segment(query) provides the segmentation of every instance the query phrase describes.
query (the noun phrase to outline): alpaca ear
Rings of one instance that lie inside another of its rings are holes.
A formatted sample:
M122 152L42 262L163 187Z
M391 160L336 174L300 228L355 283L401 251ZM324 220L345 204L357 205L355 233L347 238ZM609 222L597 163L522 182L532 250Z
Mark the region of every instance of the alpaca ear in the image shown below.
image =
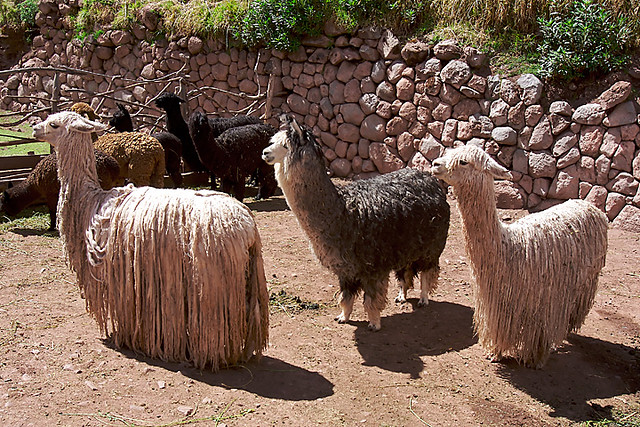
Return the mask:
M296 132L301 139L302 141L303 137L303 133L302 130L295 119L296 118L292 118L291 121L291 125L292 129Z
M286 130L288 129L292 119L291 118L287 113L281 113L278 117L280 130Z
M120 103L118 103L116 104L119 110L123 112L127 112L127 111L124 105Z
M493 176L496 179L512 180L513 176L511 172L507 169L492 159L487 165L487 169Z
M73 130L81 133L85 133L96 132L106 130L107 126L102 124L102 123L91 121L81 116L79 116L70 123L69 128Z

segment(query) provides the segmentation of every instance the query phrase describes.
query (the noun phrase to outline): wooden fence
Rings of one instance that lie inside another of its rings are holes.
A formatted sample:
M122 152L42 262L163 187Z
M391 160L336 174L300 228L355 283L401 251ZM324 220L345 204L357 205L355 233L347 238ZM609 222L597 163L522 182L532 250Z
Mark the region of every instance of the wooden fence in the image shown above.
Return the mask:
M270 78L267 88L261 88L256 72L257 94L250 94L230 91L208 86L200 87L189 80L189 75L184 73L185 64L181 69L154 79L139 78L134 80L120 75L110 75L62 66L56 67L30 67L7 70L0 70L0 76L9 74L34 73L53 76L52 89L49 99L27 95L7 95L8 98L20 101L37 101L46 106L26 112L11 112L0 114L0 117L19 117L15 120L0 123L0 127L10 127L19 125L35 116L50 114L67 109L75 102L69 95L74 92L81 94L77 98L88 100L99 99L94 109L99 111L107 98L128 106L132 119L136 121L141 129L146 128L151 133L165 130L163 126L165 117L164 112L156 107L153 102L159 95L173 87L178 95L189 100L209 95L214 92L220 92L232 97L242 98L249 101L247 106L241 110L229 112L235 114L251 114L265 107L264 119L271 116L272 83L274 79ZM43 156L22 156L0 157L0 191L5 190L10 183L15 184L23 180ZM108 82L108 90L94 92L79 88L69 88L63 89L60 78L61 73L101 77ZM115 92L125 90L131 90L137 86L144 86L152 83L160 83L162 88L155 97L148 99L146 103L116 98ZM202 174L186 174L185 185L201 185L203 178ZM35 142L34 139L17 137L14 141L0 142L0 147ZM185 114L188 107L184 104Z

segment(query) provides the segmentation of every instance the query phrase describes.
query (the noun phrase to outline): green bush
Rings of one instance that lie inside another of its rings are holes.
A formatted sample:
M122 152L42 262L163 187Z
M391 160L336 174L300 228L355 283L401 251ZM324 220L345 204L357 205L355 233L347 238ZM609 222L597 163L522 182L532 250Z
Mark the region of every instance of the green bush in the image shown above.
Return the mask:
M12 27L26 29L35 25L35 17L38 10L38 0L25 0L21 1L7 0L0 0L0 26L8 25Z
M615 18L605 9L593 0L576 0L565 13L553 12L548 19L539 19L542 42L539 47L540 56L539 69L539 74L544 77L568 80L609 72L621 68L629 58L626 52L629 46L631 31L627 22L623 17Z
M77 14L69 16L76 38L83 39L99 30L101 26L107 23L113 23L115 14L119 8L115 8L116 4L114 0L84 0Z
M29 27L35 26L35 16L39 10L38 5L38 0L25 0L18 4L20 22Z
M286 51L293 51L299 46L301 36L317 34L321 31L325 15L325 3L321 0L257 0L250 3L236 36L245 44L251 46L262 44L270 48Z

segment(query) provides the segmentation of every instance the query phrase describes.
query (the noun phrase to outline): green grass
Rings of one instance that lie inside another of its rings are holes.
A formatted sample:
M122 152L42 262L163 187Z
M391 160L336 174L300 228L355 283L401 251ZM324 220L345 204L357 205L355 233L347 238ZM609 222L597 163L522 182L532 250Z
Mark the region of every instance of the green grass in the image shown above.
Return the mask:
M640 410L631 411L627 410L624 411L616 408L611 409L611 418L605 417L600 419L587 421L580 424L580 427L636 427L640 426Z
M25 229L41 231L46 235L54 236L58 235L57 231L48 231L50 223L50 220L48 210L45 206L33 206L25 209L14 218L10 218L3 214L0 214L0 233L2 233L16 229Z
M50 154L50 147L48 143L42 142L34 142L25 144L0 147L0 157L5 156L13 156L26 155L32 152L35 154ZM32 128L26 121L16 126L6 127L0 125L0 142L9 142L23 138L31 138L32 134ZM19 119L19 116L6 116L4 117L1 115L9 113L6 111L0 110L0 123L12 123Z
M554 51L543 56L538 52L548 35L540 31L552 16L559 16L567 22L574 22L569 13L577 5L591 0L534 0L529 2L502 0L84 0L76 12L65 18L77 38L96 37L108 28L127 29L138 24L139 11L145 7L151 8L160 19L156 33L149 34L151 41L164 37L174 40L184 36L221 37L231 46L276 48L282 50L295 50L304 36L319 34L325 22L333 20L350 31L369 24L391 29L401 39L423 38L435 41L453 37L462 45L475 47L490 54L498 71L509 75L527 72L542 75L545 57L555 55ZM618 40L619 50L634 49L640 45L640 5L626 0L593 0L594 4L612 16L604 25L605 32L616 33L615 22L628 23L629 39L618 37L596 56L614 55L610 61L614 70L622 67L613 51ZM19 18L17 5L21 0L0 0L0 15L5 14L5 19L19 20L21 26L30 21L26 16ZM568 26L559 29L558 40L565 40ZM587 29L595 26L593 20L578 25ZM570 51L565 56L572 59L576 52ZM22 0L26 4L31 4L36 0ZM588 53L598 50L587 48Z
M32 153L37 155L46 154L50 154L50 145L45 142L36 142L32 143L28 143L19 145L13 145L5 147L0 147L0 157L18 156L29 155L32 151Z
M264 46L281 50L295 50L304 36L321 33L324 23L333 20L348 30L371 24L389 28L402 39L423 38L435 42L448 38L456 38L461 45L477 47L497 59L493 64L499 73L510 75L531 72L540 75L546 69L538 47L544 43L540 30L542 24L555 14L566 18L574 5L589 0L536 0L529 2L501 0L190 0L85 0L75 15L69 17L69 23L79 38L99 35L105 24L117 29L126 29L137 23L137 12L144 7L151 7L159 17L160 23L158 30L152 37L176 38L191 35L206 37L223 36L226 42L251 48ZM592 0L613 17L605 25L605 29L615 33L614 22L628 22L632 37L627 44L621 37L620 49L635 48L640 42L640 8L622 0ZM624 64L612 60L612 68L619 69ZM605 57L613 47L610 43L602 53ZM586 22L587 26L593 26L593 22ZM561 33L560 41L566 37ZM552 70L553 75L560 73Z

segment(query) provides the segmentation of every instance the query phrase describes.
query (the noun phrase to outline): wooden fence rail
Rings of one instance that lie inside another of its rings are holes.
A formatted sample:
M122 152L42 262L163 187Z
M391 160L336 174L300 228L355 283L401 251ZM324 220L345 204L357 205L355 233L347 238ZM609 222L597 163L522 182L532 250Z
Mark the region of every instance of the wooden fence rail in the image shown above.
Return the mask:
M33 100L41 102L45 105L27 112L9 112L0 114L0 118L20 116L15 120L0 123L0 128L16 126L42 113L51 114L68 108L75 102L70 95L75 92L81 94L80 98L99 100L94 110L99 111L106 99L119 102L129 107L132 119L136 120L141 128L146 128L151 133L165 130L164 125L165 112L155 107L154 101L161 94L174 86L177 94L183 98L190 100L206 96L215 104L212 94L216 92L248 101L248 105L240 110L227 112L234 114L253 114L265 107L265 113L262 118L267 120L271 115L271 102L273 95L273 76L270 77L266 88L261 86L256 68L254 73L257 93L251 94L226 90L210 86L202 87L189 80L189 75L184 73L186 63L181 69L153 79L140 78L132 79L119 75L111 75L63 66L53 67L29 67L6 70L0 70L0 76L9 74L34 73L53 76L53 85L50 96L46 98L31 96L6 95L9 99L24 100ZM24 178L43 156L20 156L0 157L0 191L6 188L9 182L14 184ZM97 93L80 88L63 88L59 77L62 73L78 75L100 76L108 82L108 88ZM144 103L131 100L124 100L115 96L116 91L131 90L138 86L145 86L153 83L160 83L162 88L155 97L150 98ZM0 147L36 142L33 138L15 137L15 140L0 142ZM193 181L198 186L206 175L194 174L185 183ZM256 67L260 64L257 59Z
M107 90L100 92L89 91L82 88L68 88L64 90L69 93L82 93L86 99L100 99L94 110L98 111L106 99L116 101L132 107L131 116L140 120L144 125L151 126L151 131L164 130L160 123L164 117L164 111L156 108L153 102L161 94L167 90L173 85L177 85L177 94L182 97L191 100L217 92L230 96L250 101L248 106L238 111L228 111L233 114L252 114L264 107L266 112L265 119L270 117L270 109L271 99L273 95L271 89L273 79L270 78L267 87L262 88L256 71L254 80L258 88L256 94L229 91L211 86L201 87L189 80L189 75L184 73L185 63L181 69L153 79L140 78L136 79L127 78L121 75L111 75L62 66L58 67L30 67L7 70L0 70L0 76L27 72L44 74L48 75L53 74L53 84L52 93L50 98L33 97L28 95L6 95L10 99L31 99L44 102L47 106L27 112L11 112L0 115L2 117L22 115L20 119L10 122L0 123L1 127L11 127L22 123L33 116L44 112L51 114L71 106L75 101L62 94L63 90L59 77L61 73L98 76L109 82ZM145 103L117 98L114 94L118 91L133 89L138 86L145 86L152 83L160 83L164 85L155 97L151 98ZM125 85L116 85L116 81L119 81ZM153 114L144 114L145 111Z

